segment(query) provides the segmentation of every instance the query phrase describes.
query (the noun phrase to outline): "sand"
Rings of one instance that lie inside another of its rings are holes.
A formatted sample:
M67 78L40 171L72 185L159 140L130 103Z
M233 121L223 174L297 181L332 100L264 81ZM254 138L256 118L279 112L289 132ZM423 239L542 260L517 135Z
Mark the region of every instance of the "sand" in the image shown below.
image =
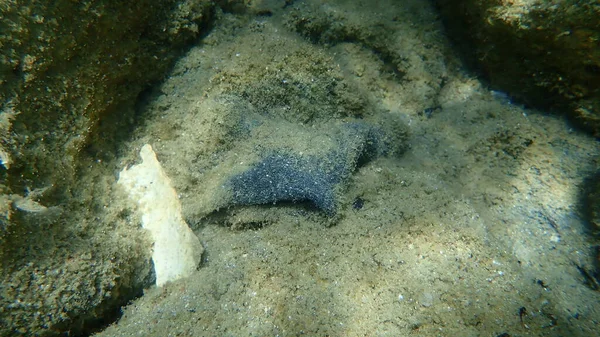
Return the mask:
M592 240L581 214L580 201L586 179L597 170L598 144L594 138L571 128L563 118L523 106L491 88L464 69L444 35L436 12L422 1L379 1L305 1L283 6L283 1L259 2L254 15L218 13L214 29L186 54L140 107L138 125L131 139L123 145L124 161L133 161L143 144L151 144L180 197L185 219L202 241L204 252L199 270L188 278L147 291L124 309L121 319L96 336L502 336L594 336L600 319L599 293L587 287L577 266L592 268ZM296 123L303 127L352 118L390 118L402 120L408 130L408 147L402 156L377 158L358 167L340 193L340 212L334 219L304 202L220 209L219 189L227 178L243 170L266 149L286 146L287 136L265 144L259 132L239 130L245 116L257 113L272 119L271 128Z

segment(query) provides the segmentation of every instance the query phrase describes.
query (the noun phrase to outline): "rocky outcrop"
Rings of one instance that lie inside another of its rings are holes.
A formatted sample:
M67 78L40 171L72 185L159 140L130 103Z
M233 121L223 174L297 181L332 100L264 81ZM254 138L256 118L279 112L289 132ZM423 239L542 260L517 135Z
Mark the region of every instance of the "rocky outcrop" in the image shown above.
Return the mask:
M0 335L85 335L116 317L119 307L140 293L150 269L150 244L138 227L139 222L130 216L121 203L110 179L115 176L114 145L127 134L134 119L134 105L139 95L151 83L161 79L188 43L197 39L209 23L213 4L209 1L145 0L134 2L96 1L37 1L1 0L0 6L0 154Z
M501 1L497 0L464 0L460 1L436 0L447 28L455 43L461 48L467 62L484 76L495 90L503 91L518 101L532 106L566 113L576 124L593 133L596 137L600 136L600 20L600 4L594 0L578 1L570 0L561 2L542 0Z
M99 149L98 143L110 141L128 122L122 115L130 112L135 99L145 86L161 77L185 43L198 35L209 13L208 3L176 5L175 1L144 1L131 5L117 4L113 2L91 1L80 3L60 1L49 4L42 2L5 1L1 6L0 39L2 50L0 62L0 98L3 114L11 114L12 134L3 134L3 147L13 163L7 176L8 184L12 189L23 188L25 178L33 185L46 185L71 179L76 169L77 157L91 145ZM57 161L56 153L62 153Z

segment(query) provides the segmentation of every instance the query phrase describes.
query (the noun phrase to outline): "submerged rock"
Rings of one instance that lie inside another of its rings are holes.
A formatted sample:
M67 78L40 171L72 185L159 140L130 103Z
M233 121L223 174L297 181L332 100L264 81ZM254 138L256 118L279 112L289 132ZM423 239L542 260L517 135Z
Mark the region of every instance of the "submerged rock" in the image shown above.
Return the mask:
M538 107L555 109L570 116L573 121L590 131L596 136L600 136L600 49L597 42L600 37L600 7L596 1L521 1L471 0L459 1L437 0L445 24L454 41L464 52L465 59L487 79L494 88L504 91L521 102Z

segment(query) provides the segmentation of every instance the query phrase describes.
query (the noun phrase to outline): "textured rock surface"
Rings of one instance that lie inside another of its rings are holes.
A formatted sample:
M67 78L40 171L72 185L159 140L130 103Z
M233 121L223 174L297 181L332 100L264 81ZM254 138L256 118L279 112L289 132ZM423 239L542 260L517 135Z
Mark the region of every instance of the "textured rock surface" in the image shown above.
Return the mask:
M107 1L36 1L2 0L0 4L0 308L0 335L34 335L85 334L117 317L118 307L139 293L150 268L148 241L138 227L139 219L129 215L123 205L126 200L111 187L117 165L114 161L114 144L127 135L128 127L134 118L133 107L139 94L148 84L161 78L185 45L199 36L204 26L208 24L212 6L208 1L139 1L134 3Z
M6 178L10 189L18 190L29 184L29 188L54 184L65 194L65 186L73 182L79 156L84 152L100 148L130 122L122 114L130 114L135 99L145 86L161 77L185 43L198 35L201 25L205 24L209 8L206 1L197 4L185 3L177 8L174 1L140 1L131 6L112 2L92 1L77 2L60 1L49 4L42 2L4 1L0 5L0 24L2 52L0 56L0 102L3 113L11 114L12 133L2 135L4 149L10 153L13 163Z
M590 131L596 136L600 136L600 43L600 4L594 0L579 1L521 0L516 1L478 0L464 0L460 1L436 0L448 30L470 64L477 69L487 78L494 89L503 91L523 102L534 106L553 109L559 112L564 112L579 125Z

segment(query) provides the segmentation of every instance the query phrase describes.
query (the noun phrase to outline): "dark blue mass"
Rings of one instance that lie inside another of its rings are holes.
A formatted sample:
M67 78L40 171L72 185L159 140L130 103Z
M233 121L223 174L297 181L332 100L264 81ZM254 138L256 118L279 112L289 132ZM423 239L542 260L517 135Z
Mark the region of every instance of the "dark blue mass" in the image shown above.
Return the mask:
M274 154L268 156L246 172L232 178L231 182L233 203L243 205L275 203L279 201L310 201L317 207L330 214L335 213L335 199L334 195L335 185L341 181L344 170L341 166L328 171L320 165L316 158L305 159L285 154Z
M231 178L226 185L231 193L229 205L246 205L273 204L283 201L297 202L309 201L316 207L329 215L334 215L337 210L337 195L339 188L355 170L359 166L377 157L397 150L402 145L392 142L398 138L388 134L381 128L361 121L343 124L335 133L335 139L336 147L319 156L300 155L279 150L275 150L265 155L253 166L246 171Z

